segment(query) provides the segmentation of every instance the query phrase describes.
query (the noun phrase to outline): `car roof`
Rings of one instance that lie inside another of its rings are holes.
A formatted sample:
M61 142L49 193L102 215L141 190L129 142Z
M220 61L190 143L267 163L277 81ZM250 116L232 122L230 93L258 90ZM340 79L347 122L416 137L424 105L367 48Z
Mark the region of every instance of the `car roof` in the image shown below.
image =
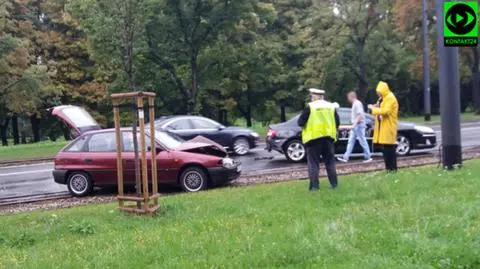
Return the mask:
M115 128L106 128L108 129L104 129L88 131L82 134L83 135L88 135L100 133L115 132ZM124 127L119 129L122 131L132 131L132 127ZM146 129L147 131L147 126Z
M193 119L197 118L206 119L212 121L214 121L213 120L203 116L199 115L174 115L170 116L163 116L155 120L155 124L161 125L168 122L169 121L180 119Z

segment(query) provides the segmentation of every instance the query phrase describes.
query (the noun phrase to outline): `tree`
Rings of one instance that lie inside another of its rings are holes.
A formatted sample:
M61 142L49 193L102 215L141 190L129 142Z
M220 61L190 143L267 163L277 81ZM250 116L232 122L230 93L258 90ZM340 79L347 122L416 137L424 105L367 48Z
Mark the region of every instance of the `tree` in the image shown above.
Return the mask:
M147 36L151 60L169 73L170 77L184 97L185 111L191 113L197 111L197 101L199 85L199 56L205 47L215 41L222 31L231 27L242 19L253 7L253 1L249 0L226 1L212 0L167 0L162 2L157 7L147 26Z
M34 23L29 20L33 14L32 1L2 1L0 4L0 11L2 23L0 31L0 79L3 85L0 89L0 102L3 108L1 114L4 119L0 131L3 145L7 145L6 132L10 118L14 116L13 126L15 141L18 144L18 129L16 117L20 114L26 114L31 115L40 109L40 103L44 102L46 96L40 94L40 91L44 91L50 75L47 67L33 61L34 50L30 41L35 33ZM40 140L38 130L34 130L34 141Z
M367 75L368 71L368 59L365 53L366 47L371 36L378 28L380 22L388 20L393 3L392 0L331 0L327 1L316 1L320 8L325 8L332 11L330 12L334 17L347 31L345 37L350 48L342 59L344 63L352 72L358 80L358 91L360 98L366 98L367 88L369 84Z

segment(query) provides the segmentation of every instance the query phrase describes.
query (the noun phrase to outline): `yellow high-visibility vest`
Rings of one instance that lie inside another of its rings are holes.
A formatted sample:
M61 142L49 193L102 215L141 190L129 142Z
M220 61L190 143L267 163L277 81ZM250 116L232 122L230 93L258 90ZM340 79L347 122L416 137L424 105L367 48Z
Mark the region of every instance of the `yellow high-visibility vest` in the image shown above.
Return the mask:
M318 100L313 102L309 103L310 114L306 126L302 130L302 141L304 144L312 140L323 137L329 137L337 141L337 132L335 118L335 110L336 106L329 102L322 100Z

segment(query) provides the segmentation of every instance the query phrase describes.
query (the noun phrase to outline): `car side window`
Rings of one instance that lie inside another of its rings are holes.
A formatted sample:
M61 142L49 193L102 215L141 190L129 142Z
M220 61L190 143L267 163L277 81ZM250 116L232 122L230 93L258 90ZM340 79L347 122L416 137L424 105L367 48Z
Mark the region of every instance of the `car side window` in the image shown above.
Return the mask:
M181 119L172 122L167 125L167 129L176 130L187 130L192 128L188 119Z
M115 152L116 150L116 143L115 134L112 132L107 132L109 133L105 133L93 134L90 138L87 145L88 151L89 152Z
M73 142L72 143L65 151L68 152L80 152L84 151L84 147L87 140L87 138L86 137L83 137L79 138Z
M122 133L123 147L123 151L126 152L134 152L133 135L131 132L124 132ZM145 135L145 140L146 148L148 149L149 146L151 146L151 142L150 137L146 136ZM138 140L139 152L140 150L140 136L138 136Z
M217 129L218 127L218 125L210 121L202 119L192 119L193 128L196 129Z

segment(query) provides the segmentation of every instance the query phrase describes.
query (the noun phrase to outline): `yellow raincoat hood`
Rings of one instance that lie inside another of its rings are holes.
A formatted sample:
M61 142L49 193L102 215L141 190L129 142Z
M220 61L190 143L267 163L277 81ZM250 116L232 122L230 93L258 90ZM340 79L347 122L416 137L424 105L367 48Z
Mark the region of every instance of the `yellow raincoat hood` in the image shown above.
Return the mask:
M391 92L387 83L382 81L380 81L377 86L376 91L384 98Z

